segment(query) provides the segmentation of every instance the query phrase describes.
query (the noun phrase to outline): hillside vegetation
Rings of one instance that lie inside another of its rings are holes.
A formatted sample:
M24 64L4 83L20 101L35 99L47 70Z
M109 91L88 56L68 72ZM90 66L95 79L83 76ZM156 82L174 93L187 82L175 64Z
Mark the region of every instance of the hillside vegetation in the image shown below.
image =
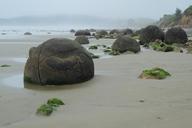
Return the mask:
M158 26L162 28L165 28L179 26L185 28L192 28L192 5L190 6L185 10L183 12L179 9L177 8L174 14L167 14L162 17L157 23Z

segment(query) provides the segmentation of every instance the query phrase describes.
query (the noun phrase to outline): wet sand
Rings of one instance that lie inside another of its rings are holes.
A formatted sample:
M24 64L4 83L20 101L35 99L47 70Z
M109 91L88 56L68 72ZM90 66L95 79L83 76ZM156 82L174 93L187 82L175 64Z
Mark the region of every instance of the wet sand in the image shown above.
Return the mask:
M15 86L16 87L9 86L4 80L15 76L22 75L25 62L19 61L28 56L28 49L33 46L37 46L43 40L45 40L50 37L44 37L39 40L34 40L30 43L18 42L10 42L7 44L4 42L0 42L0 64L8 64L12 67L0 68L0 87L0 128L74 128L129 128L182 128L180 127L191 128L192 124L191 120L192 116L192 78L192 54L172 53L164 53L152 51L147 51L136 54L123 55L111 58L94 60L95 64L95 77L91 80L84 83L73 85L69 85L55 89L30 89ZM35 114L37 108L48 99L53 97L56 97L62 99L66 105L62 106L49 117L42 117ZM173 75L165 80L142 80L137 78L144 68L158 67L157 66L168 70ZM11 83L20 84L22 80L16 77L18 79L10 79ZM106 40L99 40L98 43L106 42Z

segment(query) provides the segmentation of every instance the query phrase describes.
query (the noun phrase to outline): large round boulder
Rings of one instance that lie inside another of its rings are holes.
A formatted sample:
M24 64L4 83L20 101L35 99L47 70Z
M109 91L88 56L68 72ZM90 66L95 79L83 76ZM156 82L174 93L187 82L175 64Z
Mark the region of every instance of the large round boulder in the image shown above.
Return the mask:
M91 34L89 30L78 30L77 32L76 30L75 36L83 36L81 35L87 36L91 36Z
M37 47L34 47L30 49L29 53L29 57L26 63L24 73L24 81L43 85L53 85L72 84L82 82L89 80L94 77L94 64L90 54L78 43L74 41L67 39L61 39L55 38L47 41Z
M130 51L136 53L140 51L140 44L135 40L128 36L121 36L113 43L112 48L112 50L118 51L122 53L128 51Z
M188 40L186 32L181 28L179 27L175 27L170 29L166 32L165 37L165 42L168 44L178 43L185 44Z
M89 44L89 41L87 37L85 36L78 36L75 38L75 42L76 41L81 44Z
M144 44L148 43L153 42L158 39L159 40L164 41L164 33L161 29L156 26L152 25L148 26L140 31L140 41Z

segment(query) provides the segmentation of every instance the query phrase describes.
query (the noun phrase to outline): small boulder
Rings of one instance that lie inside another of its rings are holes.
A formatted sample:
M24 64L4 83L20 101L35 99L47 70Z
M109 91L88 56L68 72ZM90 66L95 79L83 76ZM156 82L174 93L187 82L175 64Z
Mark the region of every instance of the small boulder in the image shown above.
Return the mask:
M91 36L91 32L90 34L89 30L78 30L77 32L76 30L75 36L83 36L81 35L87 36Z
M30 32L25 32L24 35L32 35L32 33Z
M119 30L115 29L112 30L108 33L111 34L119 34L121 32Z
M175 27L170 29L166 32L165 37L165 41L167 44L171 44L176 43L185 44L188 40L186 32L181 28L179 27Z
M71 33L75 33L75 30L73 29L70 30Z
M42 85L56 85L71 84L83 82L91 79L94 75L94 64L91 56L88 51L83 48L80 44L75 41L68 39L61 39L55 38L47 41L37 47L34 47L30 49L29 53L29 57L26 63L24 73L24 81L32 83L36 83Z
M128 51L134 52L135 53L140 52L141 48L140 50L140 44L135 40L128 36L122 36L120 37L114 42L112 46L112 50L118 51L122 53Z
M127 28L128 29L124 29L119 32L123 34L121 35L129 35L133 34L133 31L131 29Z
M101 30L96 32L96 36L99 36L97 37L102 38L106 36L107 34L108 36L108 32L104 30Z
M75 40L76 41L81 44L89 44L89 41L87 37L85 36L77 36Z

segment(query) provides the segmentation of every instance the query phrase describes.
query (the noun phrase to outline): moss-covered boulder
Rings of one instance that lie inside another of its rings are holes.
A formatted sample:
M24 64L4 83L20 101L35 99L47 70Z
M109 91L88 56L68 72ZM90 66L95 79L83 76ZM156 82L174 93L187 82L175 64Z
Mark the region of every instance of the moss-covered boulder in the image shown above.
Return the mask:
M91 36L91 34L89 30L78 30L77 32L76 30L75 36L83 36L81 35L87 36Z
M187 34L186 33L182 28L178 27L175 27L170 29L166 32L165 37L165 42L168 44L178 43L185 44L188 40Z
M153 42L158 39L162 41L164 41L164 33L161 29L156 26L152 25L148 26L140 31L140 38L141 44L143 44Z
M76 41L81 44L89 44L89 39L85 36L78 36L75 38L75 42Z
M151 68L153 69L148 69L143 71L139 77L139 78L144 79L164 79L168 77L169 76L171 76L171 74L163 69L161 68Z
M24 79L26 82L30 82L39 84L44 85L53 85L72 84L82 82L89 80L94 77L94 64L91 56L80 44L75 41L74 41L67 39L61 39L55 38L47 41L37 47L34 47L30 49L29 53L29 57L26 63L24 73Z
M130 51L136 53L140 52L141 48L140 50L140 44L135 40L128 36L121 36L116 40L115 41L112 46L112 50L117 51L119 51L121 53L128 51Z

